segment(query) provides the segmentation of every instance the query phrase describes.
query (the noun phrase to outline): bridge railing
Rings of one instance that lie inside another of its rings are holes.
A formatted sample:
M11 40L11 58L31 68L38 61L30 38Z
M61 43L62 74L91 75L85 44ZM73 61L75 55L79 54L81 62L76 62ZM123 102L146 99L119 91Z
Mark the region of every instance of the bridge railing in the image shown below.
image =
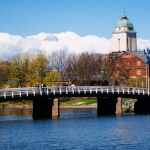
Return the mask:
M4 89L0 89L0 97L4 96L2 97L6 98L8 95L10 97L11 95L12 98L16 96L22 97L20 96L24 95L29 96L27 95L31 94L35 95L35 87L30 87L32 88L12 88Z
M24 95L28 96L31 95L36 96L34 95L41 94L39 95L47 94L47 95L51 94L55 95L62 94L81 94L85 94L86 96L87 92L89 94L95 93L96 94L102 93L101 94L105 93L106 94L132 94L145 95L149 95L150 91L148 89L144 88L136 88L128 87L104 86L59 86L53 87L55 86L50 86L48 87L38 87L20 88L14 88L0 89L0 97L7 98L8 96L13 98L14 97L16 96L21 97Z

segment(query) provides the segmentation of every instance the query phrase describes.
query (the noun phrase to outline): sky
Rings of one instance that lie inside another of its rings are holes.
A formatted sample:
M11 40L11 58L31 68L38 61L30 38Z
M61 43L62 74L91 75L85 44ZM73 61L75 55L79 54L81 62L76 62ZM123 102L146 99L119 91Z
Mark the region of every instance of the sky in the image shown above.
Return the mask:
M36 53L40 51L44 51L48 53L52 51L59 50L65 50L70 53L78 53L86 51L100 53L107 53L111 52L112 42L111 37L116 25L122 16L124 11L130 21L133 23L135 31L137 32L137 47L141 50L145 48L150 47L150 21L149 17L150 11L149 7L150 5L150 0L83 0L0 0L0 58L6 59L20 53L25 52L29 52Z

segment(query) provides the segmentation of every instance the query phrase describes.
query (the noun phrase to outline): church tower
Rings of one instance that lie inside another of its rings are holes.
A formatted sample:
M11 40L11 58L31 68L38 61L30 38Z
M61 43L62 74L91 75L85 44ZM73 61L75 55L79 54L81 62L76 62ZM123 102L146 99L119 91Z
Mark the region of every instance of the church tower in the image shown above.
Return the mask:
M112 50L113 52L126 51L137 51L136 33L134 30L134 28L132 22L128 20L128 19L125 14L124 12L124 14L118 22L115 28L115 31L113 33L112 42L113 46L112 44Z

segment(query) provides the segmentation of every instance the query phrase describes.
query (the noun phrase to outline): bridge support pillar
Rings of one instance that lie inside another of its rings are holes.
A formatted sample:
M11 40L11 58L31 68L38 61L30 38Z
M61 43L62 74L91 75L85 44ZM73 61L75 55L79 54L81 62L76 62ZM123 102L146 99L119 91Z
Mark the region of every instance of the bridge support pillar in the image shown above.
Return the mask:
M43 98L37 99L39 98L35 99L37 98L33 99L33 119L49 119L58 118L59 116L59 101L58 99L54 99L53 101L53 99Z
M60 114L59 107L59 100L55 98L53 101L52 112L52 118L55 119L59 118Z
M115 111L116 115L121 115L122 113L122 98L120 97L117 98L116 107L116 113Z
M143 98L141 99L137 99L135 103L134 104L134 108L133 112L136 113L150 113L150 100L149 99L145 99Z
M97 113L98 115L107 114L114 114L118 115L122 114L122 99L120 98L115 99L117 98L115 98L105 97L101 97L97 99L98 103L97 101Z

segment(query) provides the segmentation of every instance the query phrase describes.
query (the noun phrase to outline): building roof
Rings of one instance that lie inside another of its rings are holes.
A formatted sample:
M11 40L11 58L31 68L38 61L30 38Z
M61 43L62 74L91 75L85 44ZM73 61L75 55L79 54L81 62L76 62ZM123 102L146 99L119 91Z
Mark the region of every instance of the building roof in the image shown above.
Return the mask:
M125 15L125 13L118 22L116 26L116 28L123 27L128 27L133 28L133 26L132 22L128 20L128 19Z
M144 51L122 51L117 53L118 57L120 57L126 53L130 54L146 62L146 56Z
M146 62L146 58L145 53L144 51L125 51L133 55L142 60Z

